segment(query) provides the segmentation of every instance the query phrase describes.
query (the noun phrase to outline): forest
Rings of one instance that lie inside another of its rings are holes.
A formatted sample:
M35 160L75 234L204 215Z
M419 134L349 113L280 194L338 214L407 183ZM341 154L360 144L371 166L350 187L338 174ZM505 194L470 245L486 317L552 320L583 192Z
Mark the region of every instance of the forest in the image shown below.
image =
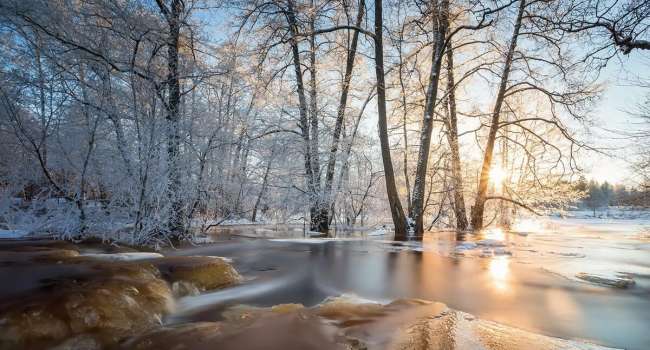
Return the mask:
M417 237L437 226L479 230L496 221L507 222L512 213L565 208L583 195L571 185L583 172L579 158L602 149L588 139L596 120L593 112L607 86L598 74L609 65L624 65L630 55L644 56L650 46L647 40L650 8L645 1L391 1L386 4L342 1L100 1L7 1L0 8L2 64L1 153L2 223L6 228L76 237L98 236L144 244L184 237L226 221L246 219L252 222L307 222L309 230L330 234L337 229L390 222L398 239ZM647 118L647 103L638 100L640 124ZM644 150L640 146L634 164L643 170ZM628 138L646 139L636 133Z

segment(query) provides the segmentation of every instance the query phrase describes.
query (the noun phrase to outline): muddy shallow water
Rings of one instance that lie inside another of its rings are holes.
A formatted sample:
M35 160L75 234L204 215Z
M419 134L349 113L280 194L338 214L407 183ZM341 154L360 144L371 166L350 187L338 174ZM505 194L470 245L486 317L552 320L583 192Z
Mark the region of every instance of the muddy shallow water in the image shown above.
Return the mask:
M559 241L583 242L582 253L561 252L547 236L552 233L524 234L506 234L502 238L506 252L478 250L478 254L454 250L462 240L472 241L482 237L464 237L446 232L428 234L423 243L392 243L381 239L353 238L336 240L290 239L268 240L243 237L256 235L253 228L221 231L213 236L219 244L168 251L168 255L213 255L231 258L236 268L247 279L244 283L233 288L180 299L176 313L168 317L167 322L213 321L222 319L220 312L229 305L242 304L268 306L284 303L299 303L309 306L319 303L328 297L346 294L378 302L386 302L401 298L420 298L442 302L455 309L474 314L482 318L542 334L569 339L584 339L601 345L630 349L648 349L650 345L650 291L647 283L649 277L638 272L633 276L636 283L625 290L582 282L561 273L593 268L595 263L587 257L593 254L600 263L599 269L609 266L599 257L605 248L589 246L593 242L566 234ZM628 253L611 252L613 261L630 260L636 263L645 256L645 263L650 263L650 255L647 245L642 242L639 249L632 248ZM263 229L256 233L269 237L283 236L284 232L273 233ZM604 247L614 243L605 240ZM536 244L544 240L546 245Z

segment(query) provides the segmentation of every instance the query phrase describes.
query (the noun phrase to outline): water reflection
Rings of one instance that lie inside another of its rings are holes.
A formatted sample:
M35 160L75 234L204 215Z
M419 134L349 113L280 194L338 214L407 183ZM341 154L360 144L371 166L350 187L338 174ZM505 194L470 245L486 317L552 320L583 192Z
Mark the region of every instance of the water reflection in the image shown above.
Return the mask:
M503 241L505 238L505 233L503 229L498 227L493 227L495 228L490 228L485 230L483 233L485 238L494 240Z
M509 282L510 276L510 259L505 256L498 256L491 259L489 263L489 269L488 269L491 279L493 287L498 291L502 293L508 293L510 290Z
M530 233L539 232L543 230L543 225L537 220L526 218L528 219L521 219L515 222L512 226L512 231L515 232L526 233Z
M536 332L568 338L586 338L610 345L632 349L646 349L650 341L650 334L646 329L650 321L650 299L645 295L640 297L634 293L625 293L574 282L547 272L533 264L522 261L521 254L536 254L523 249L544 249L545 268L560 255L547 252L565 252L536 237L541 234L526 236L508 233L501 229L490 229L479 234L459 233L452 231L437 232L424 235L422 243L388 243L384 241L315 241L311 244L245 239L179 251L174 254L224 256L232 258L237 268L249 281L236 290L240 295L233 299L223 293L218 295L220 300L263 306L269 306L281 303L301 303L311 306L330 296L350 293L362 298L385 302L400 298L420 298L445 302L451 307L475 314L480 317ZM463 255L443 257L438 251L453 250L460 241L475 242L486 239L503 242L508 246L501 248L493 242L485 242L473 249L476 253L506 249L512 251L513 256L493 254L486 257ZM219 306L215 305L198 315L188 315L186 320L217 320ZM564 246L569 238L584 244L582 236L562 235L561 242ZM584 264L584 258L568 257L562 259ZM635 251L624 250L627 258ZM531 239L536 239L534 247L529 245ZM647 257L647 253L640 251L640 257Z

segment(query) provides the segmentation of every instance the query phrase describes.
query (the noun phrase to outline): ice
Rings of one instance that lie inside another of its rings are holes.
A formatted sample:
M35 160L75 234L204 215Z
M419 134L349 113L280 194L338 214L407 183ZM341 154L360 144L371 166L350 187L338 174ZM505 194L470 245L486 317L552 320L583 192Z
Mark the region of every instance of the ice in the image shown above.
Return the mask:
M494 249L493 252L494 255L511 255L513 254L509 251L503 248L499 247Z
M21 230L0 230L0 238L11 239L16 238L20 238L24 237L28 235L28 232Z
M550 254L561 255L559 256L568 257L583 258L587 256L585 255L580 253L574 252L561 252L549 251Z
M383 236L388 234L388 232L386 228L384 227L380 227L376 229L367 233L368 236Z
M125 253L109 253L105 254L101 253L96 253L80 254L83 256L95 259L107 261L134 261L159 258L165 257L159 253L141 252L127 252Z
M456 246L455 250L457 251L470 250L475 249L479 246L476 243L472 242L463 242Z
M273 242L292 243L315 244L323 244L328 242L345 241L358 241L363 239L361 238L294 238L292 239L268 239Z
M476 244L480 246L495 247L504 247L507 245L502 241L494 239L484 239L476 242Z

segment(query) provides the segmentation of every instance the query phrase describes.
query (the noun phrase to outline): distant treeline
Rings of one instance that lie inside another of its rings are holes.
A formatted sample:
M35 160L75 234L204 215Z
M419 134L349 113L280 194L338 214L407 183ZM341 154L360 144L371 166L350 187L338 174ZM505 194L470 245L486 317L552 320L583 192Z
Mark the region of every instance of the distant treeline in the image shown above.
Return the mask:
M606 181L602 183L594 180L587 181L583 176L575 184L575 189L585 194L579 202L579 206L594 210L610 206L631 206L650 207L650 186L642 185L636 187L619 184L611 184Z

